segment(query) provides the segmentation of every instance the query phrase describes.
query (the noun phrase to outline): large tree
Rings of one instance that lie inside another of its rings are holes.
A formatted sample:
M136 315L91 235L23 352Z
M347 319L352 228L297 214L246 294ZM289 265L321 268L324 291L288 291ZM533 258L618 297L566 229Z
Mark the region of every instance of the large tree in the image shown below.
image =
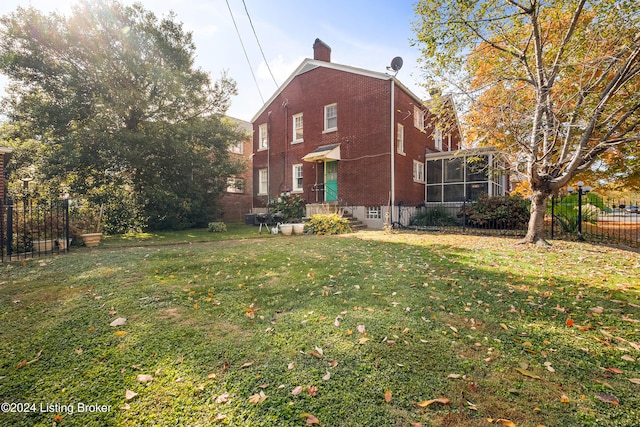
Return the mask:
M416 43L422 50L425 75L428 85L443 85L463 95L471 108L468 118L473 139L497 145L519 155L525 163L532 192L531 217L525 242L544 244L543 223L548 197L570 182L576 175L593 169L596 162L623 158L636 151L640 137L640 31L640 3L632 0L556 0L552 1L532 0L420 0L416 7Z
M110 0L80 0L68 16L55 13L45 15L33 8L20 8L0 19L0 70L10 78L9 94L3 104L4 112L13 124L15 141L36 140L46 155L37 173L44 179L63 184L74 195L83 195L102 201L114 195L132 194L135 204L152 228L171 228L188 226L206 221L216 196L224 187L228 176L239 171L227 154L228 143L237 141L240 135L222 119L236 90L235 83L224 73L215 83L204 70L194 67L195 48L191 33L185 32L172 13L160 19L137 3L129 7Z

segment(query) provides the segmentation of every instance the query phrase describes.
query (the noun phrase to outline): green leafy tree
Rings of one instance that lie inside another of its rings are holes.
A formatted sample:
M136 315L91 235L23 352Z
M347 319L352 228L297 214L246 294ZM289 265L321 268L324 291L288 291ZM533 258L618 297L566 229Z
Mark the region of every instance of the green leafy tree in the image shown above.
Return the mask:
M559 0L551 2L536 0L421 0L416 4L415 42L422 50L426 84L446 86L459 93L470 108L467 123L471 125L470 139L502 147L523 161L531 188L531 214L524 242L546 245L544 238L544 215L548 197L569 183L576 175L591 171L608 157L617 158L637 149L640 138L640 14L640 2L629 0Z
M37 148L39 162L35 165L43 181L54 180L73 196L80 196L104 205L113 205L126 192L138 209L131 209L153 229L180 228L206 224L215 214L215 200L226 184L226 177L240 172L240 164L233 162L227 154L228 145L242 138L239 132L222 119L236 90L235 82L224 73L213 83L208 73L194 67L195 48L191 33L185 32L172 13L160 19L137 3L129 6L108 0L81 0L67 17L56 13L45 15L33 8L19 8L0 19L0 70L10 78L9 94L3 103L3 111L14 127L10 138L19 153L25 140ZM24 163L29 160L17 155Z

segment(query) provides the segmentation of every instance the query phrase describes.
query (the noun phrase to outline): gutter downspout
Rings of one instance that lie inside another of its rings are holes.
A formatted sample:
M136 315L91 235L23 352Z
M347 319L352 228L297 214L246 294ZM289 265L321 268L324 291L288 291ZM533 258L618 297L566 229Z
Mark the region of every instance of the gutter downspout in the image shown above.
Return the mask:
M390 224L393 224L393 213L395 205L395 157L394 153L395 125L394 117L395 111L395 83L393 78L391 78L391 89L390 112L390 153L391 161L390 165L391 169L390 184L390 200L391 204L390 209Z
M270 139L271 133L271 111L268 112L267 131L267 212L269 211L270 197L270 183L271 179L270 172L270 153L271 137Z

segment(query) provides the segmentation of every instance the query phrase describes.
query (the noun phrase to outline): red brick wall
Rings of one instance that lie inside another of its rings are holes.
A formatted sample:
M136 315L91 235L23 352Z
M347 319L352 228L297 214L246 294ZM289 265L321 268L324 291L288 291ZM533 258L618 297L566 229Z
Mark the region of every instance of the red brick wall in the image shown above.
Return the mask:
M243 159L247 166L246 170L242 175L237 177L244 179L244 183L245 187L242 193L225 193L220 200L220 205L222 213L222 219L225 221L230 221L243 222L246 214L250 212L252 207L253 181L253 174L251 158L252 152L252 141L249 135L243 143L243 154L229 153L230 158L239 158Z
M274 196L285 190L291 190L292 164L303 163L305 198L312 198L310 188L314 184L317 165L301 161L302 157L319 146L336 143L341 143L341 160L338 165L338 185L339 199L350 205L375 205L386 204L388 200L390 160L390 117L390 82L351 73L320 67L297 76L254 122L254 151L258 146L258 125L267 122L270 111L270 195ZM324 106L337 102L338 119L338 131L324 133ZM304 113L304 143L292 144L292 115ZM256 151L254 158L254 189L258 186L258 169L267 168L267 151ZM257 198L255 202L259 204L265 198Z
M315 202L315 194L311 192L317 173L322 183L323 166L303 161L302 157L322 145L340 143L341 158L338 165L338 199L345 204L353 206L388 206L391 189L391 152L395 157L395 201L403 201L407 205L418 205L424 201L425 185L413 181L413 159L423 162L426 148L435 151L431 125L423 132L413 126L414 105L419 105L424 111L428 110L398 85L394 85L394 122L404 124L405 136L405 155L397 154L395 144L396 126L391 130L391 106L390 101L392 81L323 67L319 67L295 77L253 123L254 175L253 184L257 194L259 182L259 170L269 167L271 172L269 194L270 198L292 189L292 164L303 163L304 198L309 202ZM338 131L324 133L324 106L337 102L338 118ZM304 130L304 143L292 144L292 116L303 112ZM257 151L259 134L258 125L269 122L270 150ZM265 206L267 196L254 196L254 206ZM428 114L427 122L434 117ZM394 142L392 150L391 137Z

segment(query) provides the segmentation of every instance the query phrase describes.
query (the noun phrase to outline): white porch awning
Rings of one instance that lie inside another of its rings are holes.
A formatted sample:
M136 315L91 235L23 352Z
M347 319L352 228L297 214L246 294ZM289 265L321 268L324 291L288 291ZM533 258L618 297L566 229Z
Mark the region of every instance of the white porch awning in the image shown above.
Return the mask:
M340 144L331 144L327 145L321 146L312 151L304 156L303 155L303 160L310 162L322 161L331 160L340 160Z

